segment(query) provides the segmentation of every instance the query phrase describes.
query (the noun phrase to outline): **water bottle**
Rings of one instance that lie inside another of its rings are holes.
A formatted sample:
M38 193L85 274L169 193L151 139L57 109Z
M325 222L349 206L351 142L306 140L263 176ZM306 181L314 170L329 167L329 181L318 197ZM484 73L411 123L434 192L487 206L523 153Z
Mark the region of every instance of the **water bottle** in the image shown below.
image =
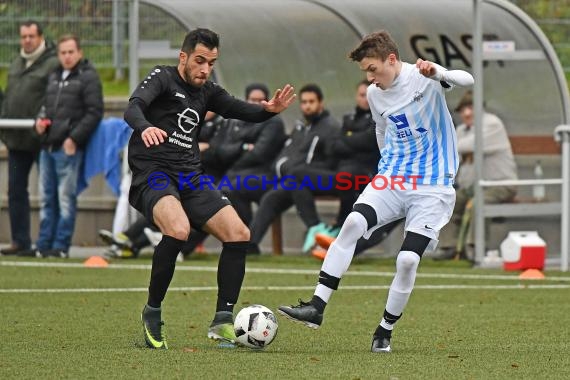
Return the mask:
M545 198L545 185L540 184L542 185L534 185L532 189L532 191L533 199L538 202L543 201ZM534 175L535 179L540 180L538 179L543 179L543 171L540 160L536 162L534 169Z

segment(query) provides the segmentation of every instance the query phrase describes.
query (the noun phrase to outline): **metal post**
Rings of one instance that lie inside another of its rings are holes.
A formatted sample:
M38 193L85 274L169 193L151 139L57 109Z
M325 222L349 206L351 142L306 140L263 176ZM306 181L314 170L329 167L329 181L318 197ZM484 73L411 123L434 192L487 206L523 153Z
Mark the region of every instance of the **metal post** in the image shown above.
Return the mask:
M483 136L482 131L484 79L483 74L482 37L483 33L482 20L482 0L474 0L473 47L472 63L474 80L473 95L474 121L475 137L474 159L476 179L474 183L475 200L475 263L481 263L483 259L485 251L485 221L483 209L484 203L483 189L479 182L483 177L482 166L483 168L483 157L482 144Z
M562 210L561 233L561 271L568 271L569 237L570 232L569 228L570 222L569 220L570 204L570 134L568 131L563 134L562 153L562 176L563 180L562 191Z
M113 0L112 7L112 35L113 57L113 65L115 69L115 80L120 80L124 78L124 73L122 65L123 61L123 40L122 25L121 21L123 12L122 11L122 0Z
M139 58L138 54L139 40L139 0L131 0L129 4L129 87L132 94L139 82Z
M568 271L569 248L570 228L570 125L560 125L555 130L555 137L557 141L562 141L562 177L561 200L562 205L561 226L561 271Z
M139 57L138 53L139 43L139 0L131 0L129 4L129 83L130 93L134 92L139 83ZM127 149L125 149L123 157L123 176L128 174L126 170L128 170L128 165L126 164L128 153ZM129 225L136 219L136 211L130 206L128 216L128 221Z

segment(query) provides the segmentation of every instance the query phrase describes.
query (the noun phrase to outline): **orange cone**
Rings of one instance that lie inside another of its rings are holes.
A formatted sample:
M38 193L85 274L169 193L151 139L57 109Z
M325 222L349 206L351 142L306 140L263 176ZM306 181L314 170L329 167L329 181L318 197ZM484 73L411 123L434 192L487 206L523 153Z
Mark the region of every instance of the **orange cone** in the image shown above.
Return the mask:
M317 244L321 247L325 249L328 249L332 243L337 239L331 236L324 234L319 233L315 235L315 240Z
M521 279L532 280L540 280L545 278L544 274L539 270L537 269L528 269L524 271L519 275L520 280Z
M102 257L100 256L91 256L84 262L84 266L86 267L97 268L104 268L109 266L108 262Z

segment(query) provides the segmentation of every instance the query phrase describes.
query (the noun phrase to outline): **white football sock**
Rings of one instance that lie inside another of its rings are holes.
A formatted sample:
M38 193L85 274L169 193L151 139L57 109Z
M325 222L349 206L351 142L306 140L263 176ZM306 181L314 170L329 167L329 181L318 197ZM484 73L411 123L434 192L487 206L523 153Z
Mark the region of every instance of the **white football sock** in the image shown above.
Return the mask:
M391 285L388 295L386 307L387 312L395 316L400 316L402 313L408 301L414 285L417 271L417 268L420 261L420 256L416 253L412 251L401 251L398 255L396 263L396 274ZM380 325L389 330L393 330L393 324L388 323L383 317Z
M351 212L345 221L337 238L330 246L322 266L320 270L330 275L340 279L347 270L353 257L357 241L363 236L367 229L368 224L364 216L358 212ZM319 297L324 301L328 303L333 291L333 289L318 283L314 294Z

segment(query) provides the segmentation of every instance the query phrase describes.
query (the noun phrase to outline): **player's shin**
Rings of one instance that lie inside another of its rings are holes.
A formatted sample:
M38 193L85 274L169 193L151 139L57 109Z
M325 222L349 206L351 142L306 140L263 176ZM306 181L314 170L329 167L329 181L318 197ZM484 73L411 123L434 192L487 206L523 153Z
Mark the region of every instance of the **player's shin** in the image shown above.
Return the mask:
M420 261L420 256L416 253L412 251L401 251L397 257L396 266L396 274L390 287L385 311L379 327L387 331L391 331L394 325L401 315L408 301L414 285L416 276L417 268Z
M217 277L218 287L218 297L217 301L216 312L224 311L227 312L233 312L234 306L238 299L245 273L246 254L250 245L250 241L239 241L237 242L224 242L218 265Z
M164 235L162 239L155 249L153 257L148 299L148 305L154 308L160 308L174 273L176 258L185 241L177 239L168 235Z
M358 212L351 212L343 225L336 241L331 245L323 263L319 277L319 281L317 286L311 303L322 313L332 294L333 290L336 290L343 274L347 271L353 257L357 241L366 232L367 224L365 217Z

